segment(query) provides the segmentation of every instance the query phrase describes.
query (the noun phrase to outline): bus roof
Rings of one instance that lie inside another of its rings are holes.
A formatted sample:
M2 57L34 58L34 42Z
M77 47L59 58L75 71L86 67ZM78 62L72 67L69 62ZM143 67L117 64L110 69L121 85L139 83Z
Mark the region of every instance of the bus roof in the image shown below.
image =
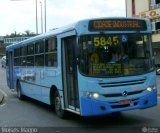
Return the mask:
M80 30L83 28L80 26L84 25L83 26L87 24L87 27L89 22L89 21L96 20L111 20L116 19L121 20L125 19L124 20L126 19L131 20L142 20L146 22L148 26L149 22L150 23L148 19L141 18L123 17L104 17L100 18L96 18L88 19L81 20L75 23L59 28L49 31L43 34L38 35L34 37L32 37L21 42L16 43L8 46L6 48L7 50L17 47L19 47L25 44L31 43L35 41L50 37L50 36L54 36L59 34L64 33L68 31L76 30L78 34L79 32L80 34ZM79 26L81 27L78 27ZM88 28L87 29L88 31Z

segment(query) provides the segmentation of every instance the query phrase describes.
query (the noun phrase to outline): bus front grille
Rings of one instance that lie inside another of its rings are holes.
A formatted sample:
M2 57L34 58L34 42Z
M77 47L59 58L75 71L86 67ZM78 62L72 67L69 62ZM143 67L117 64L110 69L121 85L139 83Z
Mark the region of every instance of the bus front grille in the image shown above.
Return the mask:
M118 93L114 94L103 94L103 96L107 98L114 97L121 97L122 95L122 93ZM139 94L143 92L145 90L140 90L138 91L128 92L127 95L128 96Z
M100 82L99 84L102 88L113 87L123 86L134 85L141 84L145 83L146 79L147 78L142 78L144 79L134 80L121 81L113 82Z

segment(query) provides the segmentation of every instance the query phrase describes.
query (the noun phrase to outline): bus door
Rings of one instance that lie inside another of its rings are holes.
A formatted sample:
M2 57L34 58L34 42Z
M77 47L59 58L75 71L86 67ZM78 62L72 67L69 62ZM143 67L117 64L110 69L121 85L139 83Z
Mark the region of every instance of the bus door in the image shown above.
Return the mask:
M62 39L62 65L63 77L63 81L64 95L65 99L64 104L65 102L65 107L71 109L75 111L79 109L79 96L78 89L77 72L76 58L75 54L76 36L70 36L72 37L67 37Z
M8 59L9 73L9 77L10 85L10 89L13 89L14 88L13 81L13 52L12 51L8 53L9 55L8 54Z

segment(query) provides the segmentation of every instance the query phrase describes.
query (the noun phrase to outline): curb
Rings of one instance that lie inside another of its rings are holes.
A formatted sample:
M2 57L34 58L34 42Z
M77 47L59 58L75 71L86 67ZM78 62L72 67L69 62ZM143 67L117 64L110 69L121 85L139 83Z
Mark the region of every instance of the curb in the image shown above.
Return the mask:
M0 92L0 103L1 105L4 99L4 95Z

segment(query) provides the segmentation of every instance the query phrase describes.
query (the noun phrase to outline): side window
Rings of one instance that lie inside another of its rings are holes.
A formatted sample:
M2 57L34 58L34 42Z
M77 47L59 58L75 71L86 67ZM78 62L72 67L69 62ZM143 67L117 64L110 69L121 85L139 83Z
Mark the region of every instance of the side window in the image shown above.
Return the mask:
M53 53L49 53L51 54L46 54L45 57L45 66L52 67L56 67L57 65L57 54Z
M29 55L33 55L34 53L34 44L29 44L27 47L27 54Z
M14 58L14 66L20 66L20 58L18 57L19 58Z
M36 42L35 45L35 66L44 66L44 40L43 40Z
M50 37L52 38L47 38L45 41L45 66L50 67L56 67L57 65L57 38L55 37Z
M26 61L27 59L26 64L28 66L34 66L34 44L28 44L27 47L27 58Z
M16 48L14 51L14 66L20 66L20 57L19 59L20 53L20 48Z
M20 60L20 66L26 66L26 57L21 57Z
M20 55L23 56L27 55L27 46L24 46L20 48Z
M19 57L20 55L20 48L16 48L14 51L14 57Z
M49 38L45 40L45 52L50 52L57 51L57 40L54 36L53 38Z
M44 54L40 54L42 55L35 55L35 66L44 66Z
M44 52L44 40L42 40L35 43L35 54L39 54Z
M27 50L27 46L23 46L21 47L20 48L20 56L21 56L19 60L20 62L20 64L18 65L22 66L26 66L26 60Z
M27 63L26 61L27 65L28 66L34 66L34 56L27 56Z

